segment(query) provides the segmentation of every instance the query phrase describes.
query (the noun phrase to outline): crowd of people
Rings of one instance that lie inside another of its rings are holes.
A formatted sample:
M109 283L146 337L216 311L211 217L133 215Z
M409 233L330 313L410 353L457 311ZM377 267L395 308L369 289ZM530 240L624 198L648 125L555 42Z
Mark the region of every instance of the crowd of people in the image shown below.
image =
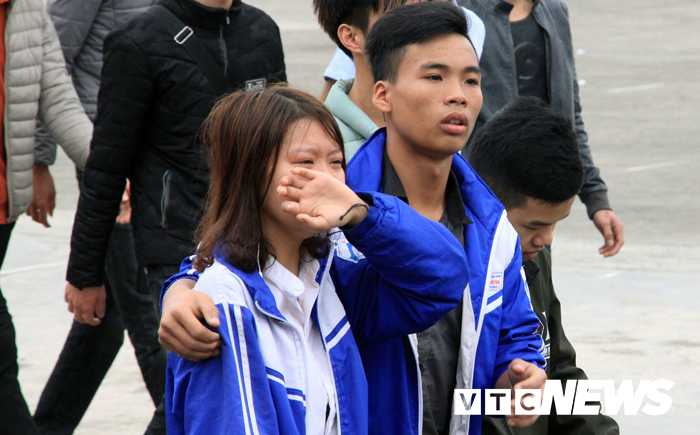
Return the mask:
M86 0L80 7L67 0L0 0L0 25L6 36L0 47L4 127L0 169L0 267L15 222L23 212L47 226L56 193L49 170L59 144L75 163L80 195L72 233L64 299L75 320L33 416L20 391L13 322L0 292L0 434L73 434L118 352L127 330L155 410L145 434L245 433L286 434L618 434L617 423L606 415L517 415L514 400L508 417L454 415L454 389L542 389L546 380L586 379L561 325L561 309L552 283L550 246L556 224L568 216L577 195L604 239L600 255L615 256L624 244L623 226L609 204L606 185L593 161L582 117L567 8L560 0L312 0L319 25L339 47L322 78L325 85L320 99L287 85L282 40L276 23L264 12L239 0Z

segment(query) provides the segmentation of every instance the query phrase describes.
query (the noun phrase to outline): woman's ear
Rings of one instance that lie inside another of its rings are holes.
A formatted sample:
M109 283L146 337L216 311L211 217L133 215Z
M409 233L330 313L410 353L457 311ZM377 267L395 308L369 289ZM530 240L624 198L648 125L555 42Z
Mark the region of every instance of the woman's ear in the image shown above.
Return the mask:
M345 24L341 24L338 29L337 34L342 45L353 54L362 54L364 49L365 38L362 32L356 27Z
M373 103L378 109L384 113L388 113L392 111L391 102L391 83L382 80L375 83L374 88Z

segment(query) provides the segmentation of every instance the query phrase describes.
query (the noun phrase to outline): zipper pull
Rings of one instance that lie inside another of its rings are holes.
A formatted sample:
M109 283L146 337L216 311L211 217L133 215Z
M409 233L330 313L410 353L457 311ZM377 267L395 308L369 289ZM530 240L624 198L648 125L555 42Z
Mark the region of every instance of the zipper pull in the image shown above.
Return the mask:
M230 19L229 12L227 9L226 14L226 25L230 25Z

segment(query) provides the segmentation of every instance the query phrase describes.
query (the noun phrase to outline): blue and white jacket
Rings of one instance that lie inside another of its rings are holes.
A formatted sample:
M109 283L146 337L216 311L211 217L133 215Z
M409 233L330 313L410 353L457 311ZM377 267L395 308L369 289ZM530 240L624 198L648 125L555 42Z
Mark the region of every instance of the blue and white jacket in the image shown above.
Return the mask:
M316 278L321 288L311 316L321 335L331 365L336 392L340 435L366 435L368 431L368 399L367 382L355 339L376 342L421 331L433 324L458 304L467 285L467 263L464 252L455 237L443 226L422 217L397 198L372 193L373 204L363 222L335 238L331 254L323 261ZM201 275L200 285L205 285L219 310L221 325L214 329L222 336L222 351L220 356L196 364L170 353L166 386L166 410L168 434L305 434L305 395L306 383L302 347L304 339L286 320L277 308L273 294L258 272L246 273L238 270L217 254L217 261ZM163 294L172 282L183 277L200 278L190 267L193 257L183 261L182 272L165 282ZM396 356L399 363L405 358L402 353Z
M466 214L474 222L466 226L464 247L468 263L469 285L464 294L464 320L474 318L476 324L463 323L456 389L491 389L513 359L520 358L544 367L545 362L540 351L543 346L542 338L536 333L539 322L531 307L522 273L522 258L518 235L508 221L504 207L461 155L455 154L452 167L460 186ZM422 404L420 378L416 349L408 337L379 342L357 340L368 381L370 413L370 434L385 435L420 434L422 429ZM381 191L382 167L386 137L386 129L378 129L358 151L347 166L346 182L355 191ZM481 433L481 415L473 416L453 416L449 433L476 435ZM440 269L446 274L453 272L453 266L446 263Z

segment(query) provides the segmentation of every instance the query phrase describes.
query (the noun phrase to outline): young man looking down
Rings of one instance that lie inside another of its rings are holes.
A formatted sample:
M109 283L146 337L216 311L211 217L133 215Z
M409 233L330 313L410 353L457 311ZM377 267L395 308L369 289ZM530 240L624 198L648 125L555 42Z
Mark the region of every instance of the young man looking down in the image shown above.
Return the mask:
M556 224L568 216L584 179L584 168L578 151L576 134L569 120L550 109L539 99L532 97L517 97L480 129L473 139L468 158L471 165L505 205L509 220L519 234L524 268L533 307L540 320L538 332L544 340L548 379L562 381L588 379L584 371L576 366L576 354L562 327L560 303L554 290L552 281L551 254L544 246L551 245ZM550 415L541 417L531 426L521 429L507 428L503 419L485 418L482 430L484 435L580 435L589 434L608 435L619 434L619 427L613 419L604 415L557 415L553 411Z

